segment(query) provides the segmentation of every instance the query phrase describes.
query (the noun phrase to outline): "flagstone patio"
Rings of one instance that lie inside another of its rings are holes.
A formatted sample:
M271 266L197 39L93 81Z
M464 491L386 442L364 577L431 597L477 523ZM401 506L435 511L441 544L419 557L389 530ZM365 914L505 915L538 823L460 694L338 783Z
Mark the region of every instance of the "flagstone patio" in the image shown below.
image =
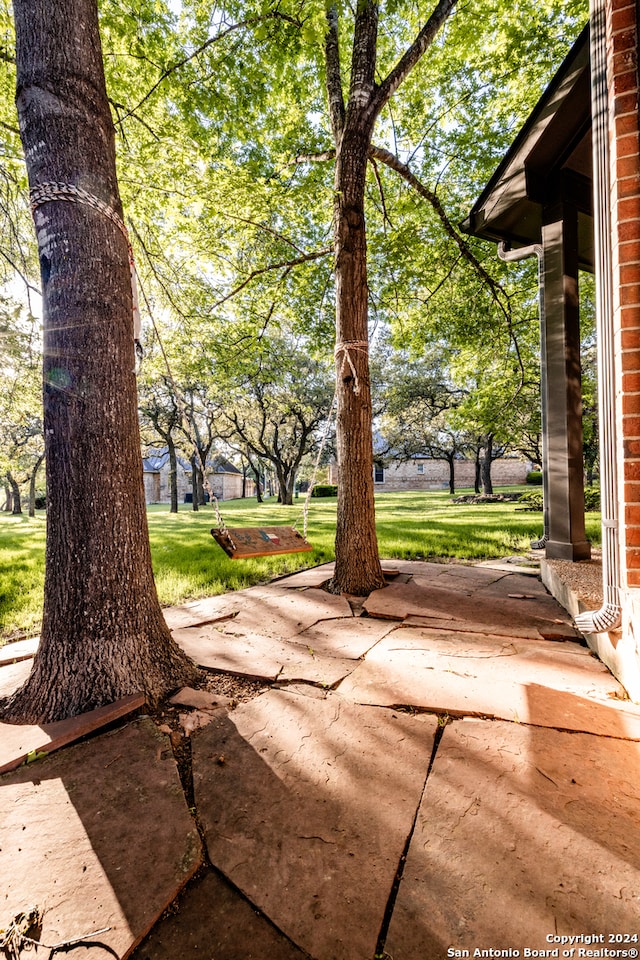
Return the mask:
M108 956L144 960L295 960L306 957L321 960L436 960L481 950L553 950L558 937L585 934L640 936L640 708L585 646L566 612L550 597L535 575L506 562L493 567L394 561L387 587L360 603L322 591L332 565L302 572L274 583L165 611L176 639L207 673L208 683L254 684L240 703L206 689L182 691L156 720L140 717L140 703L132 701L49 727L0 727L0 823L0 930L34 904L43 912L42 923L29 934L41 942L24 957L50 957L49 945L86 937L66 950L92 960ZM0 691L18 687L29 665L4 647Z

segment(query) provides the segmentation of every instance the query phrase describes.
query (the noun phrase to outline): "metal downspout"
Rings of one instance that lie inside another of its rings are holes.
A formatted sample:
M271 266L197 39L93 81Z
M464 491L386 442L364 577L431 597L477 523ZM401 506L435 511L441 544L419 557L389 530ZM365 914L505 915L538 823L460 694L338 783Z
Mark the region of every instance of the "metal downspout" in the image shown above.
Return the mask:
M597 355L598 361L598 404L599 408L603 575L603 606L597 611L584 613L575 618L576 625L583 634L602 633L620 626L622 619L620 600L620 557L616 450L615 363L613 317L613 288L609 165L610 161L607 71L606 56L606 27L605 4L602 0L591 0L591 78L596 300Z
M531 549L544 549L549 537L549 500L548 491L549 485L548 468L548 429L546 395L547 374L546 369L546 333L544 251L542 244L535 244L514 250L506 242L500 242L498 246L498 257L505 262L517 262L535 255L538 259L539 320L540 324L540 374L542 403L541 408L543 488L543 506L544 516L543 537L530 543Z

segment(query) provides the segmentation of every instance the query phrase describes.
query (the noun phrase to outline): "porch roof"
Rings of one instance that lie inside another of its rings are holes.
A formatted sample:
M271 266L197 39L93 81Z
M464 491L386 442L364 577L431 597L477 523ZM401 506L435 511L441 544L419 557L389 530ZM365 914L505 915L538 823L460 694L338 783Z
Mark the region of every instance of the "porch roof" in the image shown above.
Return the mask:
M593 227L589 30L588 25L582 32L475 204L461 227L466 232L483 239L506 243L514 249L540 242L544 210L562 203L574 206L578 212L578 255L580 268L592 271L594 262Z

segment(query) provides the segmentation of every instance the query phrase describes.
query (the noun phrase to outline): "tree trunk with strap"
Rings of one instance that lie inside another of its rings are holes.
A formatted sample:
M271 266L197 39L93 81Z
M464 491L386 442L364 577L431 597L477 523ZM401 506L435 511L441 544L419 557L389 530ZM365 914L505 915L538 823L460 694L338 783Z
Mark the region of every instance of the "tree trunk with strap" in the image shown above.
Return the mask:
M368 299L366 233L364 195L370 135L359 123L352 128L345 127L336 158L334 202L334 228L336 307L336 363L337 397L336 439L339 476L336 537L336 565L331 587L334 591L363 596L385 584L379 559L375 523L372 431L372 407L368 355Z
M120 228L98 207L69 201L41 202L34 212L41 270L44 316L44 419L46 447L48 520L44 611L40 645L29 680L4 708L6 718L43 723L74 715L141 691L151 703L194 677L193 665L173 641L160 609L151 569L137 412L131 281L127 242ZM31 189L56 182L82 189L122 217L116 176L114 131L105 89L96 0L14 0L17 44L17 103Z

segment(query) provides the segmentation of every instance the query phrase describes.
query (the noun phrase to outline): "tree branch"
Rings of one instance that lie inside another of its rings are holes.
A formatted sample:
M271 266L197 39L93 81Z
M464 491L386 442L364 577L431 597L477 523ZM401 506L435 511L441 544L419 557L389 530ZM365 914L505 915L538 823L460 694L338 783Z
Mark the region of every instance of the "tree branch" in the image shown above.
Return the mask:
M457 0L439 0L438 4L414 41L385 79L378 87L375 99L375 105L376 115L380 112L421 58L454 8Z
M396 172L432 206L448 235L457 246L463 258L469 263L483 283L487 286L495 302L505 319L510 339L515 349L520 369L524 378L525 370L513 324L508 294L502 287L487 271L475 255L466 241L455 228L449 219L437 195L419 180L406 164L388 150L371 145L369 156L384 163Z
M277 18L293 24L299 27L299 22L294 18L278 12L274 12L266 15L254 17L229 26L214 36L209 38L205 41L190 54L182 58L164 70L153 86L147 92L143 98L122 117L123 120L136 113L139 109L153 94L166 79L182 67L202 54L206 49L235 31L256 25L266 20Z
M337 150L333 149L316 154L303 154L295 156L295 163L305 163L309 162L313 163L318 162L326 162L335 159Z
M377 94L374 98L378 31L378 0L359 0L356 9L352 53L350 86L347 112L353 110L356 118L365 110L370 116L370 107L375 104L372 121L379 112L377 105Z
M303 263L312 261L326 256L332 252L333 247L328 247L318 251L304 255L289 261L281 261L253 271L246 277L244 281L224 297L213 304L211 309L215 309L236 295L258 276L271 271L293 267Z
M330 121L335 144L337 144L342 134L345 116L345 108L341 72L339 49L338 20L337 6L334 1L327 8L326 16L327 22L327 32L325 40L326 85L328 100Z

